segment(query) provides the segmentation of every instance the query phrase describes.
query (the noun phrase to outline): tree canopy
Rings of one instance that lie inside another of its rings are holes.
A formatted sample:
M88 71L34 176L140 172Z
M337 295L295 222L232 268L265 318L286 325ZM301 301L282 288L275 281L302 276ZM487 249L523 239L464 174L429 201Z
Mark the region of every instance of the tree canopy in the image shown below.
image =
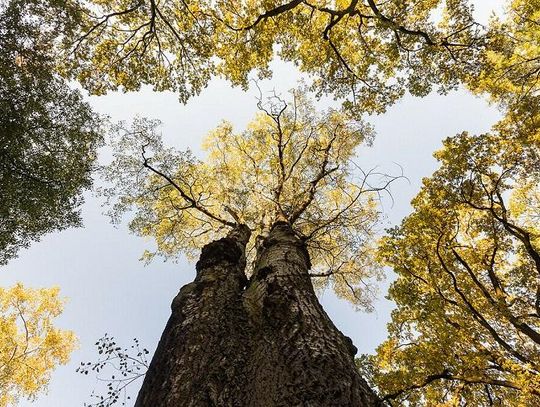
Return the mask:
M540 94L540 0L511 0L505 18L492 18L487 28L475 22L468 0L393 0L187 1L165 0L9 0L0 4L0 95L0 131L0 266L45 233L80 224L81 193L90 187L97 149L102 141L101 120L66 81L73 78L94 95L116 90L135 91L148 84L157 91L174 90L182 102L201 92L213 77L221 77L247 89L251 76L269 78L274 57L295 64L309 81L308 90L294 91L285 99L277 95L259 101L259 113L243 132L224 122L206 136L204 159L163 146L158 121L143 119L112 125L114 160L104 171L114 219L133 209L130 230L155 241L155 248L143 254L147 261L158 255L171 259L183 254L194 258L204 246L223 237L241 224L252 231L247 247L248 274L271 227L280 221L292 227L297 240L309 250L308 269L315 287L331 286L338 295L365 309L371 309L372 280L382 275L381 264L390 266L398 276L388 295L397 305L389 325L389 337L371 359L374 381L387 403L401 405L540 405ZM462 85L499 105L505 117L486 134L474 135L464 132L448 139L435 155L442 165L425 183L413 203L413 213L384 237L377 252L374 242L381 214L376 199L397 178L362 169L354 160L359 148L370 143L374 131L362 119L365 114L381 113L406 93L423 97L435 89L443 93ZM36 291L18 285L10 290L0 289L0 371L0 407L23 395L33 396L46 385L53 365L65 362L74 345L73 334L52 328L51 320L62 308L55 289ZM318 111L308 99L309 91L316 96L329 95L344 102L342 110Z
M538 228L540 212L540 150L538 144L523 145L500 126L494 133L475 136L465 133L446 139L444 149L435 154L441 162L441 168L424 181L423 189L413 201L414 213L408 217L383 240L379 255L399 276L390 289L390 297L398 304L389 326L390 338L378 349L376 381L390 399L415 405L456 404L466 403L474 405L536 405L540 400L540 262L540 232Z
M207 156L204 161L196 159L189 151L183 153L163 148L156 122L142 119L136 120L131 128L116 127L118 134L115 159L105 172L106 178L113 183L108 192L112 198L119 195L113 213L118 214L130 208L137 209L130 226L138 235L155 237L157 252L145 254L148 259L157 253L169 257L182 253L194 256L204 244L225 235L226 231L237 224L247 225L253 233L247 252L252 261L258 243L277 220L287 221L307 244L313 265L311 274L320 280L319 284L332 283L338 294L360 305L369 306L370 290L358 289L358 284L369 286L369 278L380 274L372 258L373 236L379 217L376 194L384 190L394 178L360 169L354 161L356 147L369 141L372 133L369 126L336 110L318 112L301 91L294 91L290 102L273 95L267 103L259 102L261 111L243 132L235 132L230 123L224 122L209 134L204 145Z
M91 185L91 171L96 155L96 150L101 142L100 121L78 91L72 90L56 72L58 41L68 32L69 18L61 3L11 0L0 8L0 120L0 225L0 264L4 264L17 253L19 249L49 232L80 224L78 208L82 201L81 192Z
M67 70L92 92L99 94L115 89L136 90L147 83L157 90L174 90L184 102L191 96L198 94L213 76L224 76L234 84L248 87L248 73L255 71L259 78L271 76L270 63L276 53L282 60L292 62L302 71L312 76L312 90L347 99L346 106L361 112L381 112L407 90L416 95L426 95L434 87L442 91L452 88L465 78L476 73L478 67L470 62L475 60L482 47L484 29L473 20L470 7L466 1L410 1L394 0L382 2L353 0L336 2L292 0L288 2L274 1L164 1L89 0L77 2L82 24L74 46L70 48Z
M442 166L430 177L425 179L422 190L413 202L414 211L382 241L379 257L399 275L388 295L398 304L389 327L390 338L379 347L375 362L376 368L375 381L389 400L414 405L436 404L511 405L537 405L540 400L540 352L540 231L538 227L540 212L540 144L538 120L538 3L516 0L510 4L508 19L494 20L492 42L482 61L482 72L477 82L472 84L473 90L487 93L506 110L506 115L493 128L491 133L475 136L465 133L446 139L443 149L435 154Z
M62 313L64 301L59 297L59 288L35 289L26 288L21 283L9 288L0 288L0 390L0 406L5 407L12 405L21 397L33 398L47 386L53 369L59 364L66 364L76 344L76 340L73 332L59 329L54 327L53 320Z
M540 16L540 5L539 1L513 0L508 5L505 17L491 19L489 41L478 63L481 68L481 73L479 77L474 78L470 85L474 90L487 92L492 100L500 102L505 106L518 110L520 114L525 114L524 107L530 108L538 98L539 83L538 74L540 67L538 58L540 43L540 30L538 26L538 20Z

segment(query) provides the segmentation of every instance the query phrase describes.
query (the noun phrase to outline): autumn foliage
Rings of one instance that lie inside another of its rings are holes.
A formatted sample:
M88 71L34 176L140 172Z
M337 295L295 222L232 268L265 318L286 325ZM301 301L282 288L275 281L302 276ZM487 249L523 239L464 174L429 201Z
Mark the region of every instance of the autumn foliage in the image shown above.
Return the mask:
M32 398L45 389L50 379L52 372L57 365L68 363L70 355L76 344L76 339L73 332L55 327L53 323L55 318L59 316L63 310L64 300L59 298L59 288L36 289L26 288L21 283L9 288L0 288L0 389L0 407L11 405L21 396Z

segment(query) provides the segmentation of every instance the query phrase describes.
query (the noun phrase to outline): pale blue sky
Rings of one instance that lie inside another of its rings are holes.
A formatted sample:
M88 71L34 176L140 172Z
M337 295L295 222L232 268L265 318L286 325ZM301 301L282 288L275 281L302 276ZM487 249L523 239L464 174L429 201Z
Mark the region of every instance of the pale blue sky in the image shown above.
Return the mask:
M169 315L169 304L181 286L193 279L194 265L182 260L177 263L157 261L146 267L137 259L151 243L128 233L124 224L115 229L102 213L101 200L88 193L83 208L84 228L73 229L49 235L20 253L19 257L0 270L0 286L8 286L20 281L29 286L37 287L59 285L63 295L70 298L58 322L60 326L74 330L80 339L80 349L73 354L70 364L58 368L53 375L48 394L42 395L33 403L22 401L19 406L60 407L82 406L96 384L95 377L76 374L75 367L82 361L95 360L97 355L93 343L107 331L118 339L121 344L130 345L131 338L136 337L153 352ZM431 95L422 99L406 97L390 109L387 114L372 119L377 135L373 147L360 149L358 161L365 168L379 166L384 171L395 173L400 170L395 163L401 165L410 182L400 180L392 186L394 205L385 200L386 226L398 223L410 210L409 202L419 190L422 177L430 175L437 166L431 154L441 146L441 140L464 130L474 133L486 132L498 117L497 111L481 99L473 97L463 90L446 96ZM197 154L203 135L225 118L241 129L255 113L255 91L233 90L227 82L214 80L204 92L186 105L179 104L175 95L168 93L155 94L148 90L133 94L113 94L89 99L98 112L109 114L113 120L128 120L137 114L162 119L164 139L170 144L180 148L190 147ZM348 304L335 298L329 290L320 299L330 316L343 332L352 338L360 353L372 352L384 339L392 304L383 298L388 282L382 284L375 312L370 314L357 312ZM263 89L283 92L295 86L299 76L291 66L277 63L274 80L261 83ZM479 14L484 20L495 1L477 1ZM135 393L141 383L136 383L131 390Z

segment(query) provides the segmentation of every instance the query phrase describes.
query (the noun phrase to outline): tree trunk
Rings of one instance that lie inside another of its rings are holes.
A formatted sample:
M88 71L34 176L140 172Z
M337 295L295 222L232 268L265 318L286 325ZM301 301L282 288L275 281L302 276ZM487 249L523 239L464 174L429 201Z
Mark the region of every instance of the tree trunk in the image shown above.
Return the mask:
M242 303L242 293L247 281L245 274L245 246L249 236L249 229L240 226L225 238L212 242L204 247L196 267L197 275L194 281L184 286L172 302L172 314L163 333L136 401L135 407L165 407L242 406L246 396L244 369L250 341L246 316Z
M252 407L267 406L376 406L379 400L359 374L354 362L354 356L357 350L350 339L342 334L334 325L317 300L308 272L310 265L309 256L305 245L293 232L290 226L284 223L279 223L274 226L259 252L254 274L246 290L244 298L254 333L252 355L249 361L248 376L251 380L252 388L244 405Z
M350 340L335 327L317 300L308 273L310 266L309 256L305 245L286 223L276 223L259 249L254 273L246 288L244 249L249 233L242 229L204 247L197 268L197 276L194 282L183 287L172 303L172 314L163 334L134 407L193 407L197 406L272 407L308 406L313 407L340 406L363 407L379 405L378 399L360 376L354 363L355 348Z

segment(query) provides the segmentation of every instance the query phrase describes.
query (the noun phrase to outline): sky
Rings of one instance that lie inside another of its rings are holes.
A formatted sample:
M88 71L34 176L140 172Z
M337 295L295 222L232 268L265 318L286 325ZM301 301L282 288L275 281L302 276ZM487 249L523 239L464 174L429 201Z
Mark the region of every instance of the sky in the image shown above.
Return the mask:
M153 246L152 242L129 234L125 223L113 227L103 212L102 199L88 191L82 210L84 227L50 234L19 253L19 257L0 269L0 286L10 286L19 281L31 287L60 286L62 295L68 298L64 312L57 320L57 326L75 331L79 339L79 349L73 353L70 364L58 368L53 374L48 392L32 402L21 400L20 407L75 407L91 401L89 396L93 389L103 389L96 378L74 373L81 361L95 361L98 355L93 343L105 333L115 336L121 346L130 346L132 338L137 337L143 345L153 352L170 313L170 303L180 288L194 278L194 265L182 259L175 263L156 260L147 266L138 260L145 249ZM382 172L397 174L402 168L407 180L396 181L391 188L393 199L383 199L384 227L397 224L411 211L410 201L420 189L422 177L429 176L438 166L431 153L440 148L442 139L465 130L476 134L488 131L500 116L497 110L482 99L460 90L445 96L433 95L420 99L407 96L390 108L386 114L368 119L374 125L377 135L372 147L359 149L357 162L364 168L378 167ZM113 121L131 119L136 115L160 119L163 123L163 134L165 142L180 149L189 148L199 155L202 137L224 119L231 121L237 129L242 129L255 113L258 91L251 89L245 92L221 80L213 80L200 96L193 98L185 106L179 103L176 96L169 92L155 93L148 89L135 93L113 93L105 96L88 98L98 112L109 115ZM384 298L385 292L393 277L392 272L387 269L387 280L382 283L373 313L358 312L349 304L336 298L329 289L319 296L323 306L339 329L352 339L360 353L373 353L377 345L385 339L392 303ZM265 91L275 90L282 93L296 86L299 75L292 66L278 62L274 64L274 79L258 84ZM484 0L477 2L477 18L485 21L490 11L498 2ZM131 394L136 394L140 386L139 382L132 384ZM332 105L332 101L324 100L321 105Z

